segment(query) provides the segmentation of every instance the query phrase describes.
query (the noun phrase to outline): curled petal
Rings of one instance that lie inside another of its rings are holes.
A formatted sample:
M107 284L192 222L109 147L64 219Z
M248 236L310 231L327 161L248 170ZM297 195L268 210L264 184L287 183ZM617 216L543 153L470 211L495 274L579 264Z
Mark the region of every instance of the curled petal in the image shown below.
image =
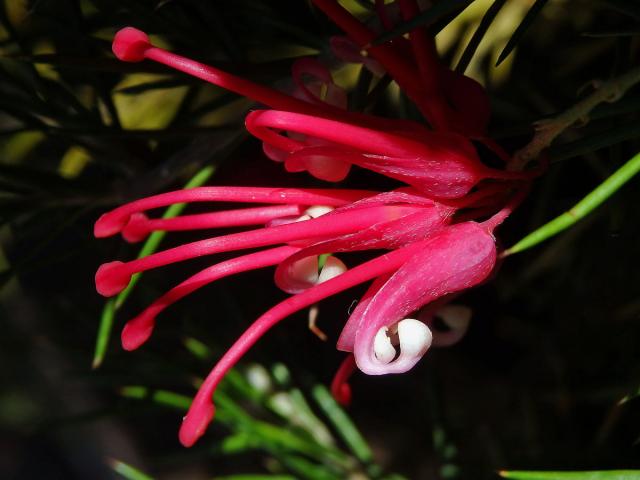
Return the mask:
M469 288L482 282L494 268L496 257L495 239L482 225L470 221L445 228L425 241L425 249L408 261L394 274L374 296L366 307L355 335L354 352L358 367L367 374L401 373L408 370L419 361L421 354L400 356L393 362L384 364L375 357L374 347L375 337L382 328L391 326L411 313L447 294Z

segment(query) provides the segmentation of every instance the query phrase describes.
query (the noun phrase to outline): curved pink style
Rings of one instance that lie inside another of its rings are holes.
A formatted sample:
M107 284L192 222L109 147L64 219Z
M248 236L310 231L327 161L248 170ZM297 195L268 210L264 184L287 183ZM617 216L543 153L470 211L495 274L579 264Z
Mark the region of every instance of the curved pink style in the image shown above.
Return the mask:
M279 204L340 206L375 194L379 192L356 190L318 189L265 188L253 187L200 187L190 189L164 193L128 203L100 216L94 227L94 236L102 238L114 235L123 230L133 214L152 209L164 207L178 203L197 202L221 202L264 203Z
M217 280L243 272L272 266L277 264L299 250L294 247L284 246L239 257L213 265L192 276L167 292L156 300L140 314L128 322L123 329L121 337L123 348L130 351L136 349L148 340L155 325L156 317L169 306L197 290Z
M415 211L416 207L383 206L359 209L353 212L340 213L327 218L322 217L301 222L290 223L273 227L227 235L193 242L128 262L114 261L101 265L95 275L96 289L102 295L108 297L119 294L129 283L133 274L194 258L212 254L303 240L320 239L327 236L344 234L383 221L391 220L409 212Z

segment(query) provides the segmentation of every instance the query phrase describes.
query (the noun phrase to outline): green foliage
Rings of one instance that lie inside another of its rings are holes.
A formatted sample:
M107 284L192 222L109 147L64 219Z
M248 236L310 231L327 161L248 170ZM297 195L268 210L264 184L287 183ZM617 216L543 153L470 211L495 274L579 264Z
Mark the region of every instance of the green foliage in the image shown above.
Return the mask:
M510 471L501 471L499 475L505 478L519 480L636 480L640 478L640 471L634 470L612 470L608 471L601 471L565 472L560 471L554 472L549 471L545 472L541 471L540 472Z

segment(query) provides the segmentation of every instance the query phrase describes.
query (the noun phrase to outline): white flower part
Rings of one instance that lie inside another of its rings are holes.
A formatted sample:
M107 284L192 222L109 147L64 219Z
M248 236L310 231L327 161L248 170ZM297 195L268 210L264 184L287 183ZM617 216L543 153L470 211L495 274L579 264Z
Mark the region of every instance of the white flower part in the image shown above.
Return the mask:
M294 223L309 220L314 218L307 214L304 214L296 218L290 223Z
M445 324L452 330L461 331L466 331L470 323L472 316L472 309L463 305L447 305L439 309L435 314L435 316L440 317Z
M246 377L251 386L257 390L264 393L272 389L272 382L268 372L263 366L257 364L253 364L247 369L246 373Z
M374 353L376 357L381 363L386 364L390 363L395 357L396 351L391 342L391 340L387 334L388 328L383 326L377 333L374 340Z
M317 283L319 284L338 276L347 271L346 265L339 259L332 255L326 258L324 265L318 277Z
M318 256L308 256L297 261L291 266L290 273L291 277L297 281L310 285L315 285L318 281L319 276L318 273Z
M314 205L305 210L304 214L312 218L317 218L330 212L334 209L333 207L320 205Z
M433 337L432 332L426 324L416 319L406 318L397 323L397 331L400 347L400 352L399 361L407 357L411 358L422 357L431 345Z

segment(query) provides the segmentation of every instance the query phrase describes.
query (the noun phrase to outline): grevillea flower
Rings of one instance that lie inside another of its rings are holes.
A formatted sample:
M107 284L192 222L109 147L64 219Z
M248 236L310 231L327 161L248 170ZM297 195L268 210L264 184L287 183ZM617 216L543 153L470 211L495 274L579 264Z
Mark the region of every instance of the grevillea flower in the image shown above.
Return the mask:
M143 240L150 232L249 227L246 231L207 238L127 262L115 261L103 264L96 273L96 290L106 297L121 292L136 273L203 256L249 249L259 250L216 263L175 286L124 326L121 343L126 350L136 349L151 337L158 315L177 300L218 279L257 268L275 267L275 283L290 295L256 320L218 361L198 391L180 429L180 442L189 447L202 435L215 414L211 396L226 373L266 331L285 318L332 295L363 283L371 284L346 323L336 346L349 353L332 382L332 392L341 402L348 403L352 395L347 380L356 368L371 375L407 372L434 345L449 346L463 337L471 317L470 309L450 303L460 292L486 281L496 265L497 249L493 231L524 197L526 181L535 173L489 168L482 163L473 141L482 143L499 158L508 163L508 155L486 135L490 107L485 92L478 83L441 65L432 41L423 28L385 45L371 46L366 57L358 50L373 41L377 34L349 14L334 0L314 0L315 5L327 14L350 38L332 41L347 61L361 61L374 72L386 71L417 105L428 125L346 111L346 93L333 83L330 71L314 59L302 59L293 66L294 91L289 95L248 81L153 46L144 32L128 27L117 33L112 48L118 59L131 62L154 60L250 98L271 108L249 112L245 120L248 131L263 142L265 154L292 172L306 171L321 180L342 181L355 165L403 182L404 186L388 192L358 190L231 187L203 187L161 194L129 203L103 215L95 224L95 237L107 237L120 233L129 243ZM147 211L183 202L232 202L243 204L241 208L167 219L150 218ZM397 15L408 20L419 12L415 0L398 0L396 13L377 1L380 22L389 29ZM383 251L378 256L349 268L335 255L362 250ZM436 327L438 317L448 328L443 332Z

